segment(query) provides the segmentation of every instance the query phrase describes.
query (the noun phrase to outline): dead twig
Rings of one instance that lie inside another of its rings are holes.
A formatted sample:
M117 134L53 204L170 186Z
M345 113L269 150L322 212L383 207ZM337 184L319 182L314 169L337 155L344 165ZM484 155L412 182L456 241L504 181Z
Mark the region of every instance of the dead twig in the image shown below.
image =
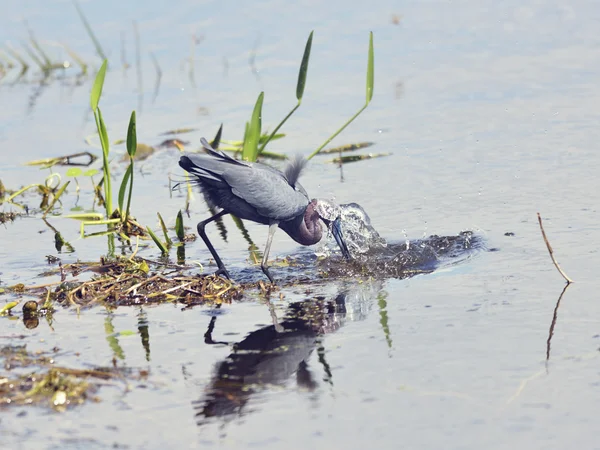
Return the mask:
M539 224L543 238L545 242L551 258L553 263L559 272L567 282L568 285L574 281L569 278L561 268L555 258L553 254L553 250L548 240L546 235L542 224L542 220L539 211L537 214Z

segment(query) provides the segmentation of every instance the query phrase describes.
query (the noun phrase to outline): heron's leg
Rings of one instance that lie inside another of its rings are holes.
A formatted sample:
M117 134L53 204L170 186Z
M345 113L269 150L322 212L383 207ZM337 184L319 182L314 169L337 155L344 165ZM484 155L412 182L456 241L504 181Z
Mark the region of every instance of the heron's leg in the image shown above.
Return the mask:
M268 258L273 237L274 234L278 227L278 222L274 222L269 225L269 229L267 241L263 255L263 258L261 264L261 268L264 273L269 279L272 284L275 284L274 280L270 273L268 269Z
M197 228L198 233L211 253L217 264L218 268L215 275L223 275L230 280L230 276L224 265L213 246L209 240L205 232L205 226L209 223L218 219L229 212L223 210L207 219L198 223Z

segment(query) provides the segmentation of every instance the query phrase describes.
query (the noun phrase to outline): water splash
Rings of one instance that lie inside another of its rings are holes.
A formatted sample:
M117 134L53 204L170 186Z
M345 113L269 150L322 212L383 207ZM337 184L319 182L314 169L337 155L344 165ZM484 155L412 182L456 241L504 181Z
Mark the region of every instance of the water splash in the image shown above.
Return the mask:
M451 265L469 258L475 250L483 248L482 240L469 231L465 231L453 236L440 236L434 235L415 240L409 240L403 229L404 239L396 242L387 242L374 228L368 215L360 205L353 203L339 205L324 201L322 213L330 220L340 216L344 239L352 256L352 260L347 262L337 258L329 258L340 253L338 246L330 232L322 242L316 253L329 276L365 276L377 278L393 277L402 278L420 273L429 273L444 264Z
M340 216L341 220L341 227L344 239L353 258L357 258L374 250L383 249L387 247L387 241L379 235L379 234L371 224L370 218L364 209L356 203L337 205L333 203L325 203L319 202L323 211L319 211L322 217L330 218L330 221ZM323 256L327 257L338 250L338 247L329 231L326 240L322 240L322 245L317 250L317 256Z

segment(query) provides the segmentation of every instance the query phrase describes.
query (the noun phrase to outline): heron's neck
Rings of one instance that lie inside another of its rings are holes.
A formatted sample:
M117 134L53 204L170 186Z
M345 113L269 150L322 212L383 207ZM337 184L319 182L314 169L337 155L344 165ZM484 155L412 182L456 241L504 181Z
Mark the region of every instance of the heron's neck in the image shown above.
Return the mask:
M285 231L298 243L302 245L313 245L317 243L321 240L323 231L319 219L319 215L315 210L316 202L311 202L307 207L304 214L300 216L296 219L290 222L281 223L280 226Z

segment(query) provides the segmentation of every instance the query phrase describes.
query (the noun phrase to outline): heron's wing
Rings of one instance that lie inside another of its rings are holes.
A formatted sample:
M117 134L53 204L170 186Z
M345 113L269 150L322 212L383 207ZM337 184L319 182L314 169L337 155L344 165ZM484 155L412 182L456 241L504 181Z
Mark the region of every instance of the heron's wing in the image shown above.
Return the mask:
M208 154L222 161L237 165L248 165L248 163L241 161L235 159L226 153L220 150L215 150L207 141L203 136L200 141L203 147Z
M292 163L286 170L286 175L272 167L258 163L252 163L236 160L223 152L212 149L204 139L202 143L208 154L187 154L181 157L179 163L182 168L199 179L202 183L222 191L228 191L254 208L260 215L271 220L287 221L303 213L309 202L308 196L297 180L303 166L302 162ZM215 205L227 210L228 204L221 204L224 200L215 199Z
M262 215L270 219L282 221L289 220L296 217L304 212L309 202L308 198L303 189L291 186L286 178L281 172L259 163L254 163L249 167L238 167L230 166L221 175L230 187L233 194L250 204Z

